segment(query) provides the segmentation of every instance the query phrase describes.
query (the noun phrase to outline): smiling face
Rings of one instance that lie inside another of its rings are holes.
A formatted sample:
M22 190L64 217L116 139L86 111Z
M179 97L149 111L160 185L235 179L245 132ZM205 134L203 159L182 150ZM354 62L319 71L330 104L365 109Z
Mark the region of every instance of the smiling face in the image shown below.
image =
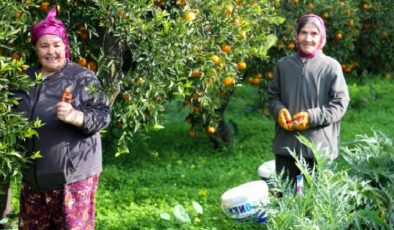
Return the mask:
M319 47L322 39L320 33L318 29L314 24L308 23L301 28L301 29L297 35L298 44L301 51L306 54L310 54L315 52Z
M66 62L65 51L65 45L63 41L59 36L55 35L44 35L39 38L34 47L40 63L43 66L41 71L44 76L48 76L60 70L64 66Z

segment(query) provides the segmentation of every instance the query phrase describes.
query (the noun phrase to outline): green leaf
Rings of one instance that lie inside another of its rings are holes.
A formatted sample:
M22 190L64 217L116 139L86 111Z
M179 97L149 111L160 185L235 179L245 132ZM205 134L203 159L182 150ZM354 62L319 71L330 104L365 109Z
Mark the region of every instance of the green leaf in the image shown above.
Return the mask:
M128 149L127 145L122 145L118 147L117 148L117 153L114 155L117 157L121 156L119 155L127 154L129 153L129 149Z
M8 218L4 218L0 220L0 224L4 224L8 223L9 219Z
M24 133L25 138L26 137L29 138L35 135L37 135L37 133L34 129L30 128Z
M191 221L191 220L188 214L182 205L176 205L174 208L174 215L177 220L183 223L190 223Z
M203 214L203 208L198 202L194 201L192 201L192 204L195 210L198 214Z
M167 220L171 220L171 218L170 214L166 213L161 213L160 216L161 219Z
M164 126L158 123L155 123L152 128L155 130L160 130L166 128Z
M4 143L0 142L0 150L2 150L6 149L7 145Z
M35 159L42 158L42 154L41 156L40 151L36 151L36 152L32 154L30 158L33 159Z
M23 158L22 157L18 152L14 151L10 151L9 154L10 155L15 156L19 158Z

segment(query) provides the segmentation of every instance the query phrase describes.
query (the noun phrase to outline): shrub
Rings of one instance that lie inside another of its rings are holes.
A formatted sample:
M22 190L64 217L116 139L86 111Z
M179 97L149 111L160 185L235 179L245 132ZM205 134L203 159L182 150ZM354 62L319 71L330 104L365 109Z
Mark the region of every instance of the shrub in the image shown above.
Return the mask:
M367 226L372 227L376 229L381 228L389 229L391 225L394 226L394 171L392 166L394 163L393 148L393 140L380 132L374 132L373 136L361 135L357 136L355 143L351 147L344 148L343 157L348 165L345 169L349 171L349 175L354 178L361 178L363 182L363 186L360 192L360 197L356 203L356 209L361 211L352 213L352 226L362 230Z
M17 37L18 28L21 22L17 20L9 21L7 19L13 16L16 5L8 2L1 7L0 36L0 167L0 177L3 178L14 176L19 173L24 163L32 158L39 157L39 153L36 153L31 156L26 156L20 146L20 142L37 134L35 129L41 126L40 120L32 121L28 120L23 114L15 113L12 109L19 101L12 94L17 90L26 90L34 84L23 72L27 67L24 63L24 58L17 53L13 52L14 41Z
M14 45L11 52L17 53L30 63L37 62L29 44L29 33L32 24L45 17L48 9L54 7L58 10L58 17L67 25L71 47L71 59L96 72L104 88L108 94L113 111L113 119L108 138L114 140L114 146L121 153L128 152L127 144L131 141L133 134L144 128L162 129L160 115L164 109L164 104L175 99L181 101L189 107L192 126L190 133L194 136L201 130L208 130L212 134L216 133L219 140L225 138L219 128L219 124L224 122L224 112L228 102L241 79L244 70L248 65L247 61L252 57L266 59L268 50L275 42L275 36L271 35L271 25L280 23L281 18L277 16L277 7L280 1L214 1L204 2L195 0L159 1L147 0L128 4L117 1L54 1L13 3L4 19L8 21L18 21L18 25L12 29L16 35L14 41L6 40Z
M315 171L308 169L306 163L297 157L295 152L291 152L302 172L304 176L304 196L294 193L294 186L277 179L273 181L284 194L282 198L273 198L269 214L270 220L267 224L268 229L284 229L290 226L295 229L389 229L393 224L393 201L394 197L393 188L393 170L391 166L394 159L391 154L393 150L392 140L379 133L375 133L374 137L361 136L357 137L354 145L343 149L343 156L345 163L339 167L337 162L327 160L315 144L310 143L305 137L299 137L300 141L312 149L317 162Z

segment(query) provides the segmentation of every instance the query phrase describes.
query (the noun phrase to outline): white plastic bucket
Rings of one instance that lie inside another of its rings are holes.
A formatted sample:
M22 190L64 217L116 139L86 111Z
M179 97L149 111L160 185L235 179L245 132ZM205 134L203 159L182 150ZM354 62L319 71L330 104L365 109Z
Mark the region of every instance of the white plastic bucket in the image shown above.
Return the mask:
M266 181L267 180L273 175L275 174L276 169L275 164L275 160L272 160L268 161L259 166L258 170L258 174L261 178L262 179Z
M265 181L259 180L246 183L228 190L221 196L221 202L222 208L225 214L229 217L238 220L243 220L253 218L255 217L258 218L260 223L264 222L266 218L264 207L266 205L269 203L268 187Z

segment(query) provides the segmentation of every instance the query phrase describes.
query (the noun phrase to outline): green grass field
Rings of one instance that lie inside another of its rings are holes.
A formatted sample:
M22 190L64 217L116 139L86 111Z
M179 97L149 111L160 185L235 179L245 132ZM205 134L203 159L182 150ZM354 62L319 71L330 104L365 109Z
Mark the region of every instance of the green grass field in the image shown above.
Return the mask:
M249 229L264 228L263 225L240 223L226 217L221 209L220 198L223 193L230 188L249 181L258 180L257 169L265 161L273 159L271 151L271 143L273 136L274 120L262 115L258 103L257 89L250 86L237 88L236 96L231 102L226 113L226 120L232 120L238 124L239 131L232 146L218 151L214 150L205 132L201 131L197 137L192 138L187 135L189 125L184 119L188 111L174 104L168 105L164 118L165 129L146 133L147 137L137 135L131 148L131 153L117 158L110 152L105 152L104 163L104 170L101 176L97 200L97 229ZM351 95L351 101L349 109L342 122L342 145L351 144L357 134L372 134L374 130L380 130L388 136L393 137L394 109L393 96L394 85L391 80L381 79L364 81L349 78L348 82ZM173 216L173 210L176 205L183 205L190 218L190 223L183 223ZM198 202L203 208L203 214L198 214L193 207L192 201ZM16 180L12 186L16 194L17 185ZM16 208L18 200L16 196L13 203Z

